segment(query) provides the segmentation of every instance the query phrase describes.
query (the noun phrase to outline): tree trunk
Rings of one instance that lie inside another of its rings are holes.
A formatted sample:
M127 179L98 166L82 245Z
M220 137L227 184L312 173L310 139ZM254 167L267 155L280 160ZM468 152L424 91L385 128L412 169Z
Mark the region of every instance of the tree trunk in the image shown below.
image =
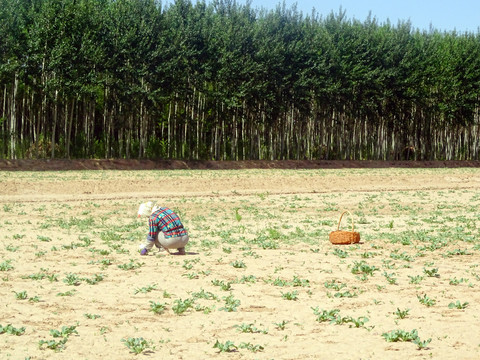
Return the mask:
M55 143L56 127L58 119L58 90L56 90L55 93L55 101L53 119L52 129L51 142L51 158L54 159L55 157Z
M16 156L16 143L17 137L16 130L17 132L16 125L16 100L18 92L18 84L19 82L18 73L15 73L13 93L11 104L10 119L10 158L15 160Z

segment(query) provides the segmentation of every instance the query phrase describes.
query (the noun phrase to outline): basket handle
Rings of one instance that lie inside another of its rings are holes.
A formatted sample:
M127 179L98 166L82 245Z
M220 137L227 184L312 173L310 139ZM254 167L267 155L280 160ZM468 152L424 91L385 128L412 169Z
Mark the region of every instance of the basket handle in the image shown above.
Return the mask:
M343 212L340 217L339 220L337 228L338 231L340 229L340 225L342 218L345 213L349 213L348 214L350 217L352 224L352 233L354 230L354 225L353 218L351 214L348 210L347 210Z

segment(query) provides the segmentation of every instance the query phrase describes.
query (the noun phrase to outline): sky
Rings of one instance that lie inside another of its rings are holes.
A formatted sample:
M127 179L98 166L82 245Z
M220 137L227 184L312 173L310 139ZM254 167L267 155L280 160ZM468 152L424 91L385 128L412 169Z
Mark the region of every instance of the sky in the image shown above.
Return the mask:
M371 15L381 24L389 20L392 25L397 25L399 21L410 21L413 28L428 31L431 25L435 30L451 32L455 30L459 33L469 32L475 34L479 31L480 23L480 0L297 0L285 0L286 7L290 8L296 3L297 10L302 12L304 16L309 15L314 7L317 13L325 17L332 12L337 13L341 7L346 13L347 19L356 19L363 22L371 10ZM261 9L272 10L284 0L251 0L251 7ZM245 0L237 0L237 4L247 3Z

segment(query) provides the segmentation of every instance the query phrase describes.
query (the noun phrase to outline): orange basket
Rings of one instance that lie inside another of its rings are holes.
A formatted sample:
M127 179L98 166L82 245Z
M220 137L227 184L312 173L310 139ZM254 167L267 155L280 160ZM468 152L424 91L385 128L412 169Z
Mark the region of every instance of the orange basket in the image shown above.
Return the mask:
M329 235L329 239L332 244L354 244L360 242L360 234L354 231L354 224L352 216L349 211L344 211L341 215L339 219L338 225L336 231L332 231ZM352 229L349 231L340 230L340 225L343 215L347 213L350 216L352 224Z

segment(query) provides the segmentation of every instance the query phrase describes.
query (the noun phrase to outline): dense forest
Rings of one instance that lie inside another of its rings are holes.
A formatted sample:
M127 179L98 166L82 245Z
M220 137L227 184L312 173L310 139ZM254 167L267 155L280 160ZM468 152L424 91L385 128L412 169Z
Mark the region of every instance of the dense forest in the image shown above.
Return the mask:
M240 160L326 159L387 160L406 158L421 160L478 160L480 156L480 34L415 29L409 21L379 23L373 15L362 21L347 18L344 9L328 14L304 13L280 3L275 10L255 9L248 3L232 0L191 1L179 0L167 5L154 0L0 0L0 158L122 158Z

